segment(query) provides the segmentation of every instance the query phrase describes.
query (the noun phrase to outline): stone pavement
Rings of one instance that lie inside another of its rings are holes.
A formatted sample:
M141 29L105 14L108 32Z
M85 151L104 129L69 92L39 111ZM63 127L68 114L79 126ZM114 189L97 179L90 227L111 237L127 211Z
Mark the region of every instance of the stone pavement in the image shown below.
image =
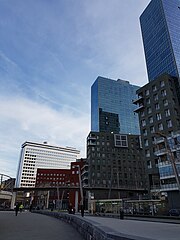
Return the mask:
M97 227L103 228L107 231L111 231L115 233L115 234L119 233L121 235L129 236L129 239L135 239L130 237L132 236L136 236L136 239L141 239L141 238L145 239L162 240L180 240L180 224L169 223L155 222L142 221L125 219L121 220L121 219L110 218L100 217L90 216L86 216L85 215L84 220L89 221L95 225Z
M52 216L73 225L76 230L80 232L84 237L85 239L98 240L110 240L114 239L115 240L180 240L180 224L176 223L154 222L145 220L145 221L134 220L124 219L123 220L115 218L108 218L106 217L92 216L86 213L84 217L77 213L75 215L62 212L53 211L55 212L47 211L35 211L38 213L47 215Z
M28 212L19 213L17 217L16 217L14 212L9 211L0 211L0 240L71 240L69 239L78 240L83 240L82 236L70 225L64 222L54 218L40 214L36 214Z

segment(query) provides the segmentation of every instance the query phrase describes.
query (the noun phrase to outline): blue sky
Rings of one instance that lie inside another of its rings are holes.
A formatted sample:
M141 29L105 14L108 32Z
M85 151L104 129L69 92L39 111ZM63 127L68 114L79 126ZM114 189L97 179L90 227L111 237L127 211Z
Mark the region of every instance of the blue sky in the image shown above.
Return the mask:
M81 151L81 157L86 157L86 138L90 130L90 87L98 76L102 76L114 79L122 79L127 80L132 84L141 86L147 83L147 78L141 34L139 20L139 16L148 4L150 0L15 0L0 0L0 127L0 172L15 177L22 143L29 141L41 142L46 141L50 144L60 146L68 146L75 147Z

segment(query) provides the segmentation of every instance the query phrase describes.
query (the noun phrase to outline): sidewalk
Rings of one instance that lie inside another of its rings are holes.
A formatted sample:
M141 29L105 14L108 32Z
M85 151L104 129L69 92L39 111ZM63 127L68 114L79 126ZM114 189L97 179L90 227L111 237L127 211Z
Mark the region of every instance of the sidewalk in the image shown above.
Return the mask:
M85 215L84 220L89 221L95 225L97 227L103 228L107 231L111 231L119 235L124 235L130 239L135 239L134 237L138 238L136 239L141 239L141 238L145 239L158 240L179 240L180 238L180 225L178 224L171 223L153 222L142 221L125 219L123 220L112 218L98 217L90 216L86 216Z
M16 217L14 211L0 211L0 239L3 240L71 240L69 239L78 240L83 240L83 237L71 225L57 219L43 215L38 214L34 214L27 211L27 212L20 213Z

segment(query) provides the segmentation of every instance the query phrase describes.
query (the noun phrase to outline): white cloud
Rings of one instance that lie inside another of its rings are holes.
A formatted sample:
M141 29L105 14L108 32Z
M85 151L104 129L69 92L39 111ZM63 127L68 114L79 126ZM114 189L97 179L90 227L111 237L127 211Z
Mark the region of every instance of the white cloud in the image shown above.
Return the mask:
M85 154L85 145L86 137L90 130L90 87L98 75L115 79L120 78L140 86L146 83L146 73L139 21L139 17L149 0L89 0L38 1L34 0L28 1L17 0L14 6L8 1L3 1L0 10L1 19L0 26L1 30L0 47L0 118L0 165L2 170L12 171L13 175L16 170L14 166L18 163L21 145L25 140L40 142L47 141L51 144L62 146L71 146L81 150L83 158Z
M85 158L85 139L89 132L89 118L88 114L79 113L75 115L73 111L69 110L73 110L65 107L60 111L53 110L49 106L45 105L23 98L14 98L7 98L9 99L1 98L0 101L1 117L0 124L0 128L2 135L7 137L0 139L0 153L7 159L6 153L9 151L11 152L10 158L11 157L16 159L16 165L19 158L20 149L22 143L26 141L30 141L41 142L46 141L50 144L53 144L59 146L68 146L75 147L79 150L81 150L81 156ZM12 164L11 158L8 162L10 163L6 162L7 166ZM3 167L3 159L0 159L1 163L0 163ZM17 155L12 156L12 152Z

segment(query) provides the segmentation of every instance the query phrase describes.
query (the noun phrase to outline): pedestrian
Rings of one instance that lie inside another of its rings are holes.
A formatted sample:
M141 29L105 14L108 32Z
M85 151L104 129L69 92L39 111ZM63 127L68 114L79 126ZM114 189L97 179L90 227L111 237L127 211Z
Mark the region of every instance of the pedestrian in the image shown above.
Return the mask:
M16 203L15 210L15 214L17 217L19 210L19 205L20 204Z
M72 203L69 203L68 208L68 213L71 214L74 212L72 211L73 209Z
M124 219L124 212L122 207L120 210L120 219Z
M84 205L82 203L81 208L81 216L84 217Z
M23 209L24 208L22 202L19 207L20 213L22 213Z
M30 204L29 210L31 213L32 209L32 204Z

